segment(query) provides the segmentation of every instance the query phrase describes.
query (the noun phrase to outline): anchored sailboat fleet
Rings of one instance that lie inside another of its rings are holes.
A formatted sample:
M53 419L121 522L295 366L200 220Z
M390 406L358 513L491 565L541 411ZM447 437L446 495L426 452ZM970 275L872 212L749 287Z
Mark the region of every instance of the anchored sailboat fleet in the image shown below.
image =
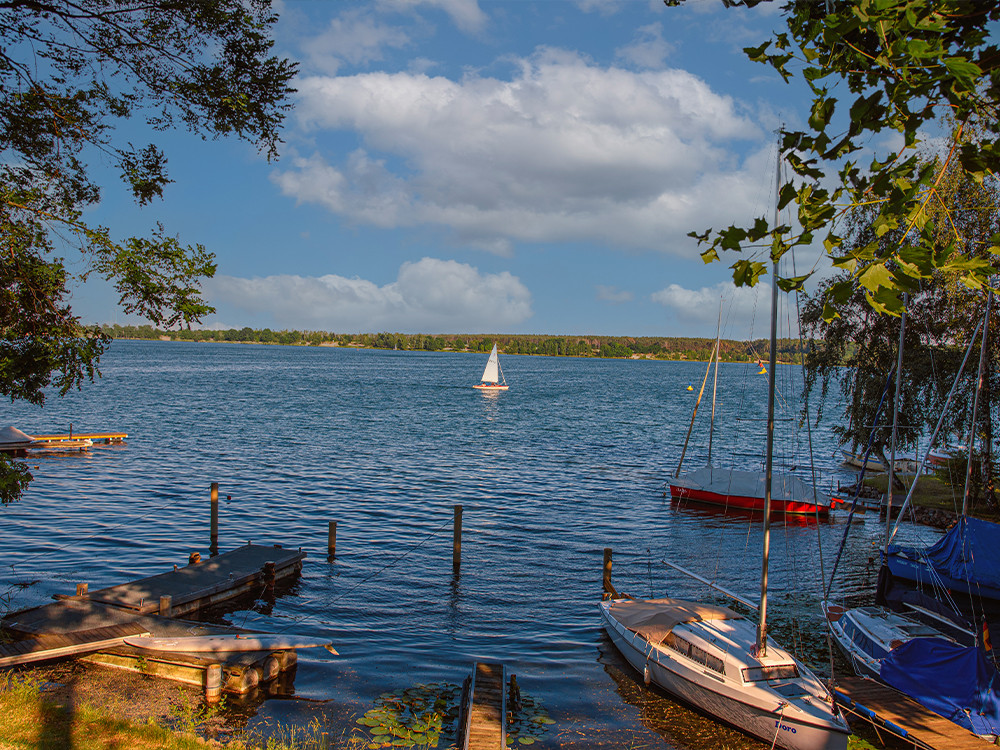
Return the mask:
M727 722L775 746L792 750L845 750L850 729L823 683L803 664L767 636L767 592L770 522L774 474L772 470L775 398L777 293L777 267L772 272L772 291L766 461L762 479L761 505L763 528L761 592L758 606L717 586L713 587L758 612L756 625L729 608L671 598L640 600L618 596L601 602L600 609L605 629L626 660L644 675L645 679L722 721Z

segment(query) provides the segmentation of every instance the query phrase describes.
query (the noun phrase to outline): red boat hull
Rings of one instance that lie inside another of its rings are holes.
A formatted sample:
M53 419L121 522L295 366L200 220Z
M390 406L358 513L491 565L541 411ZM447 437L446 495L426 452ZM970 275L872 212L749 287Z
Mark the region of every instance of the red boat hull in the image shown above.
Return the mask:
M735 509L763 512L764 508L764 498L735 495L725 495L710 491L671 485L670 489L672 498L676 500L687 500ZM829 512L828 506L798 501L785 501L772 498L771 507L771 513L802 514L827 516Z

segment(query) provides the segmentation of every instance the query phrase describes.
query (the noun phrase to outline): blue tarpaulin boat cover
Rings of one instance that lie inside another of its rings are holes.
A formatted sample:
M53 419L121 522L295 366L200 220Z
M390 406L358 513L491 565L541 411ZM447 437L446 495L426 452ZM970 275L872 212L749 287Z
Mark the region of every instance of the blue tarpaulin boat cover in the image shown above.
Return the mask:
M964 517L947 531L935 544L921 551L936 571L957 581L967 581L973 584L974 592L976 583L1000 590L1000 524L974 518ZM896 551L913 557L918 550L891 546L889 550L890 555Z
M980 646L965 647L940 638L915 638L892 650L882 663L879 677L889 685L906 694L928 709L979 735L1000 734L1000 676Z

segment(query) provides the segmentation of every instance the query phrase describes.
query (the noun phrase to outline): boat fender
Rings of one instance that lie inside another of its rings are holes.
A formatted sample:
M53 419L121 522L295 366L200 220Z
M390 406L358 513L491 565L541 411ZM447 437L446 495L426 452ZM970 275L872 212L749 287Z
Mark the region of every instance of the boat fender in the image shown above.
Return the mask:
M644 668L643 675L643 680L644 684L648 687L651 683L651 672L647 663Z

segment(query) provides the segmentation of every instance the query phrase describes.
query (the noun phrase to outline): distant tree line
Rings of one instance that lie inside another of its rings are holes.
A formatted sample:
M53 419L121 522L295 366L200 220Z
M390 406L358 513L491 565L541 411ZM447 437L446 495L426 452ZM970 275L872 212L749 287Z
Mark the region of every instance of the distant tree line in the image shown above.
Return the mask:
M529 355L707 361L716 341L710 338L576 336L484 334L455 334L439 335L391 333L387 332L354 334L317 331L254 329L249 328L221 330L160 330L150 325L117 325L103 326L104 333L115 339L132 339L272 344L307 346L339 346L373 349L392 349L408 351L452 351L489 352L495 342L503 353ZM769 344L764 339L750 341L722 340L721 347L723 361L737 362L767 360ZM779 361L800 363L798 339L779 339L777 348Z

